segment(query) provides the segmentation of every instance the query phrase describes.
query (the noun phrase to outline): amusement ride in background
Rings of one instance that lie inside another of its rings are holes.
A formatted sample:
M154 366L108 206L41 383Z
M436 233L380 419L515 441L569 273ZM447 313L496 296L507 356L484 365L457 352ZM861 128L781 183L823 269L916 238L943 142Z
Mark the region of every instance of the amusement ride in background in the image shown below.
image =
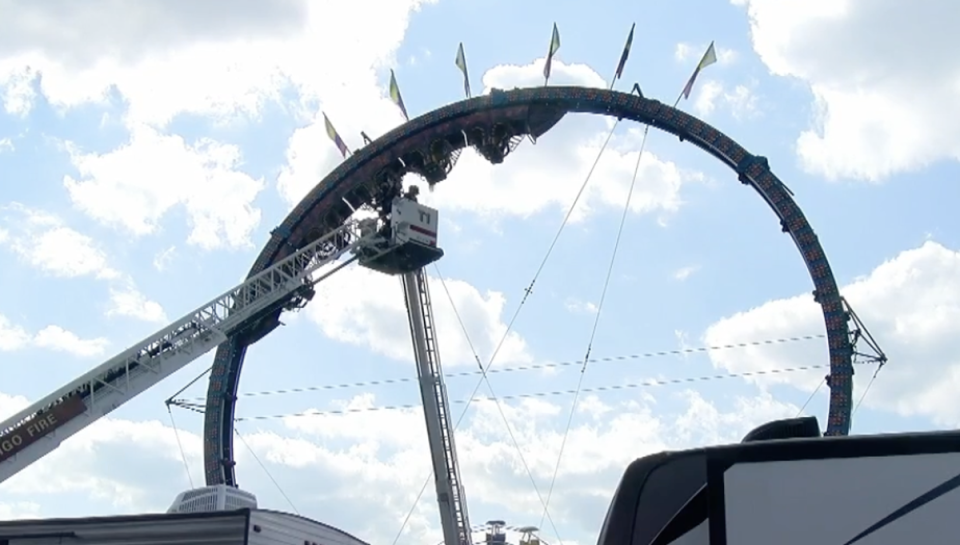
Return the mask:
M171 510L177 513L256 506L255 497L237 488L233 439L239 379L247 348L278 328L282 313L302 309L315 295L315 285L353 263L402 280L430 451L444 545L468 545L474 541L457 460L455 431L467 408L457 419L451 414L439 354L426 268L445 254L438 244L438 211L419 202L417 185L404 185L404 177L414 173L432 187L446 179L464 149L470 148L493 164L500 164L525 138L535 143L569 113L587 113L645 124L637 169L651 125L691 143L720 160L771 207L781 228L795 243L814 283L814 298L822 310L829 353L825 383L831 394L825 436L847 436L851 426L853 364L868 361L882 365L887 359L841 295L820 242L787 187L772 172L765 157L753 155L721 131L676 108L681 98L688 98L699 72L717 60L712 42L673 106L645 97L637 84L630 94L614 91L630 52L634 32L632 27L609 89L548 86L553 58L560 46L559 30L554 26L544 68L544 87L493 91L473 98L462 43L455 60L462 73L466 99L409 119L396 78L390 73L390 95L408 121L373 141L363 134L365 145L352 153L325 113L326 131L345 159L311 191L272 232L246 280L0 423L0 483L56 449L64 441L203 355L216 348L203 407L172 399L168 402L203 411L206 488L181 493ZM687 494L675 502L646 543L707 543L703 541L681 541L709 520L709 543L722 543L714 511L677 523L716 478L707 470L694 485L676 486ZM599 542L615 544L642 530L619 530L623 516L618 505L639 485L630 481L629 468L613 502ZM820 436L819 426L803 421L755 432L749 441L791 437L818 445L835 444ZM503 521L491 521L482 529L489 544L505 543L507 529L519 532L522 545L540 545L537 526L510 527ZM504 334L505 340L593 173L591 168ZM600 315L624 226L622 218L595 319ZM478 360L480 378L467 404L473 399L495 363L496 351L485 365ZM541 499L546 519L553 483ZM637 176L635 171L623 212L625 218ZM859 342L867 344L873 355L857 352ZM589 362L592 338L581 364ZM633 512L644 497L636 491ZM582 374L573 399L582 392Z

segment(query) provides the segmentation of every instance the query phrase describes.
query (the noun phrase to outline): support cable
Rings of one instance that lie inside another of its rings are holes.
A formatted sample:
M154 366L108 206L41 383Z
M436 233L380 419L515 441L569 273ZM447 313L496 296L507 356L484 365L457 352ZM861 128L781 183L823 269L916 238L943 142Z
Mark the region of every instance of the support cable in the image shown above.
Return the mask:
M637 383L626 383L603 385L593 387L581 388L580 393L600 393L620 391L628 391L636 389L714 381L719 380L780 375L829 368L829 364L814 365L788 368L776 368L746 372L665 379L652 379ZM306 412L239 417L234 420L240 422L268 420L296 417L337 416L358 413L376 412L390 410L407 410L423 408L420 404L395 405L320 411L311 410ZM576 391L572 389L534 392L505 395L501 395L497 398L502 401L541 398L567 395L571 395ZM204 409L203 405L174 404L179 407L203 415ZM458 400L451 403L459 404L492 401L490 397L476 397L471 400ZM862 362L858 362L853 365L867 365Z
M180 454L188 480L191 489L195 488L194 484L185 452L179 434L178 428L174 419L171 407L172 403L167 402L167 406L168 412Z
M856 414L864 400L869 392L877 377L884 364L883 362L879 362L877 367L875 371L859 399L853 410L851 414L851 418Z
M547 509L552 496L561 464L563 454L575 414L587 367L587 363L590 359L612 274L615 264L639 171L650 127L646 125L640 144L638 156L625 202L613 248L603 284L586 350L566 426L562 437L555 467L552 476L539 526L543 524L543 520L547 515Z
M818 385L813 392L812 392L803 405L799 410L796 416L798 418L802 415L807 407L812 401L816 395L822 387L826 382L826 377L822 377Z
M535 273L529 284L524 290L524 294L519 304L507 325L506 329L497 344L484 370L485 373L491 368L503 345L511 332L516 321L523 307L532 293L536 282L542 273L565 227L568 223L600 160L614 133L619 121L614 123L577 193L574 200L571 204ZM477 384L474 395L482 383L482 378Z
M248 451L270 480L295 513L300 516L300 513L290 498L283 489L278 482L273 476L269 470L256 453L247 442L242 434L235 428L234 429L235 435L240 439Z
M544 516L548 519L557 538L558 543L562 545L562 541L555 523L547 511L549 495L545 501L532 472L526 460L521 447L514 433L501 404L483 367L482 362L477 352L467 329L458 310L439 267L434 262L434 269L450 304L468 346L481 373L481 380L485 382L508 434L517 452L523 467L544 510ZM544 524L542 519L540 525Z
M176 398L193 385L212 370L212 365L202 372L184 386L169 397L165 402L169 409L169 405L176 404L178 400L174 399ZM201 400L205 400L205 398L196 398Z
M405 528L414 513L419 502L426 490L430 482L430 478L433 477L432 469L430 474L423 484L413 503L413 507L408 512L403 521L399 530L392 543L392 545L396 545L402 535ZM440 545L445 544L442 541Z
M511 318L500 340L496 345L486 366L481 379L477 383L474 389L454 427L454 432L458 428L468 411L470 405L481 385L486 372L493 364L508 337L526 302L533 291L534 286L550 257L560 236L573 213L603 154L611 139L619 121L618 119L612 127L578 191L560 226L530 283L524 291L524 295ZM397 540L402 535L406 522L399 530ZM411 515L416 508L416 502L410 508ZM409 515L405 520L409 521Z
M813 334L800 336L760 340L722 345L706 346L614 356L590 359L587 363L593 364L604 363L612 363L671 356L678 356L768 345L783 344L823 339L827 336L823 334ZM390 386L404 383L415 382L417 378L399 377L367 381L256 391L239 393L238 397L256 397L292 394L376 386ZM525 365L486 370L487 374L556 369L566 367L584 365L584 360L572 360L572 361ZM444 378L460 378L481 375L484 371L476 370L443 374ZM190 405L205 401L205 396L182 399L170 399L172 405Z

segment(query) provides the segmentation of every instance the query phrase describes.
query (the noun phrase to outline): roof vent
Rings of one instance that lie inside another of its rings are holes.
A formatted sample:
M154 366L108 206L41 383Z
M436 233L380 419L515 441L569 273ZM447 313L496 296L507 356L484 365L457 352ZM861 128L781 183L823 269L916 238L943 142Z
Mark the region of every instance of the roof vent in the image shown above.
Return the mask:
M221 484L186 491L179 494L167 512L172 513L189 513L223 511L229 511L247 508L257 509L257 500L254 494L226 485Z

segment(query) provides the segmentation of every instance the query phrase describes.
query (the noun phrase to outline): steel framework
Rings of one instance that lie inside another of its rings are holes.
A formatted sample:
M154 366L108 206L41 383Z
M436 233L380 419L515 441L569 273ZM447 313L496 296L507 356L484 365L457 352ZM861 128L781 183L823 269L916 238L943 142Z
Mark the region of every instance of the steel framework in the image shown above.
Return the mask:
M450 417L449 402L443 377L427 277L422 269L415 272L404 274L402 280L423 404L442 528L446 545L471 545L470 524L461 481L454 436L455 427Z
M255 274L286 256L293 248L336 226L351 214L351 209L377 200L382 186L411 172L420 175L431 185L443 180L453 167L461 151L468 146L493 163L500 163L527 136L534 140L547 132L569 112L596 114L632 120L661 129L699 147L732 169L741 183L755 191L774 213L780 229L793 240L809 273L824 320L829 352L830 378L830 404L826 435L848 435L851 421L854 348L851 343L850 315L845 309L822 244L789 190L771 170L766 158L752 154L727 135L698 118L656 100L620 92L589 88L552 86L504 91L494 90L489 94L451 104L413 119L360 148L318 184L279 225L253 265L250 274ZM241 336L233 336L218 348L207 393L204 441L207 484L236 484L233 450L233 422L238 384L248 342ZM279 320L279 312L268 319Z
M244 333L255 338L260 332L253 330L264 315L279 309L298 309L312 297L314 284L354 260L338 261L356 247L376 241L377 236L360 237L356 222L348 222L191 312L3 421L0 428L0 483L55 449L64 441L227 340L229 336Z

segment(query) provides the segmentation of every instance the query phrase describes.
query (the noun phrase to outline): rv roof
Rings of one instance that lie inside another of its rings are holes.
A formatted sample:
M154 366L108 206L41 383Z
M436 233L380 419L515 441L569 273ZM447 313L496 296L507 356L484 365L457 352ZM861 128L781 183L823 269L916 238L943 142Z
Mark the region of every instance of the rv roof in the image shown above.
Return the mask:
M670 542L678 536L704 521L708 515L711 491L707 489L708 476L715 472L720 475L734 465L743 463L893 456L960 452L960 431L859 436L774 439L655 454L638 459L628 466L613 497L598 540L598 545L657 545ZM747 437L756 436L752 431Z

